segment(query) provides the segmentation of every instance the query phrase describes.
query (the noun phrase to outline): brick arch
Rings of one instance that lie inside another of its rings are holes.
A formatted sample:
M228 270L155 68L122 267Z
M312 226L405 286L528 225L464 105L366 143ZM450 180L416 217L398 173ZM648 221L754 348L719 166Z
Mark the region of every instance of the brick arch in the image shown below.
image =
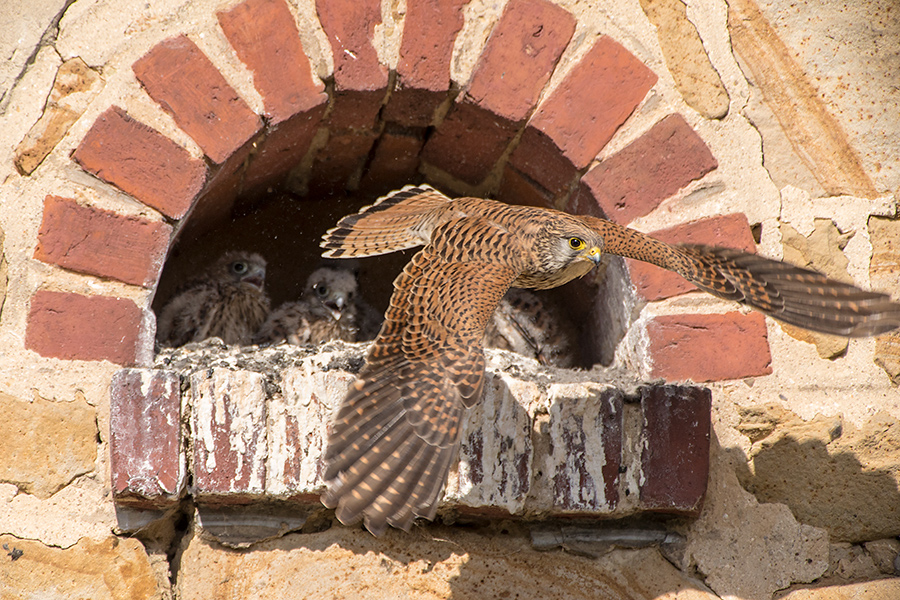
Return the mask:
M495 25L466 86L458 92L451 89L450 64L454 41L463 26L462 2L433 3L409 0L396 71L380 63L372 41L373 27L382 19L378 0L353 0L354 11L337 2L317 2L319 21L331 44L335 72L327 87L313 75L295 20L284 0L248 0L216 14L223 32L238 58L250 69L264 109L257 115L190 38L182 34L160 42L132 65L134 73L146 91L200 147L206 157L200 160L165 135L129 116L128 106L110 106L93 124L72 155L80 167L160 212L167 222L152 221L83 206L68 198L47 197L35 258L76 271L117 280L147 289L147 306L139 307L129 300L42 290L32 300L25 346L46 356L84 360L106 359L124 365L146 365L152 357L153 335L149 304L177 231L188 223L197 228L232 214L236 203L278 183L302 161L311 167L300 176L309 195L329 196L356 187L373 195L412 181L428 180L453 193L477 192L511 202L550 206L607 217L625 223L649 213L678 190L716 168L717 163L701 138L679 113L665 117L621 151L597 163L596 157L641 103L658 78L646 65L607 35L597 38L549 95L541 96L575 30L575 16L547 0L511 0ZM709 381L768 373L768 347L762 318L736 314L660 317L644 325L651 336L648 375ZM754 247L749 225L743 215L729 215L660 232L670 239ZM685 371L683 355L721 337L726 329L763 350L763 364L723 366L714 349ZM633 265L629 270L639 292L650 301L668 297L688 290L671 276Z

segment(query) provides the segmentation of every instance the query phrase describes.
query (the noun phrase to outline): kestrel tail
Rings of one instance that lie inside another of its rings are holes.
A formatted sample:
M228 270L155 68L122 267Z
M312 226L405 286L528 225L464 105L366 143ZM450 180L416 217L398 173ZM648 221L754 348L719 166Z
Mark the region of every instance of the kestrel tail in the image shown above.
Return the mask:
M389 525L408 529L417 515L433 519L441 490L458 446L462 412L482 399L485 361L481 345L487 323L508 287L543 289L556 287L589 272L605 253L646 261L677 272L707 292L745 304L783 321L822 332L851 336L875 335L900 326L900 305L883 295L831 280L814 272L739 251L697 246L671 246L638 232L601 219L526 206L514 206L477 198L449 198L427 186L408 186L343 219L323 237L324 256L334 258L371 256L424 245L394 282L395 289L380 332L369 351L365 365L343 401L333 421L325 457L328 488L322 499L345 525L363 518L368 529L377 536Z
M201 276L188 282L165 304L158 317L157 338L162 345L175 347L217 336L228 344L250 344L252 336L265 320L270 308L270 301L264 290L266 267L266 262L259 254L237 251L226 253Z

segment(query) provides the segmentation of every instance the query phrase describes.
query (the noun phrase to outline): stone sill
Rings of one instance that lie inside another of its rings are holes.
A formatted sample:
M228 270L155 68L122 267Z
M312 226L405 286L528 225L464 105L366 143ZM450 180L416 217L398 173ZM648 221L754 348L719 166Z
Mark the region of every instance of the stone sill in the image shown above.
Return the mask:
M691 516L699 513L706 489L710 435L710 391L695 386L643 385L614 370L571 371L543 368L535 362L504 351L489 351L484 401L466 413L458 462L451 472L439 513L490 517L610 519L648 512ZM155 369L123 369L115 374L111 388L111 464L114 495L119 508L164 509L190 495L202 510L244 505L315 506L324 487L321 462L330 418L362 364L367 344L328 343L318 352L291 346L256 349L228 348L212 340L159 355Z

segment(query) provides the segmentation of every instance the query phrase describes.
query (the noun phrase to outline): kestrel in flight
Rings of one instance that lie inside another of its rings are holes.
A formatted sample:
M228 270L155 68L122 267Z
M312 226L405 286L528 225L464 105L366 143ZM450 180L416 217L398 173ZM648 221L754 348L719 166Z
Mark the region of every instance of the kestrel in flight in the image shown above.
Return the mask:
M322 267L315 270L308 278L300 300L283 304L273 311L254 338L254 342L265 344L277 343L286 340L292 344L315 344L338 339L351 342L356 341L358 332L356 296L358 287L355 273L346 268Z
M264 290L266 262L259 254L244 252L229 252L222 256L201 278L190 281L160 311L157 330L157 338L161 345L175 347L213 337L219 337L227 344L251 344L251 338L265 320L270 308L270 301Z
M408 530L416 516L433 519L441 491L459 443L462 413L481 400L485 377L485 359L482 348L485 327L509 287L549 289L586 274L599 263L604 253L645 261L676 272L705 292L750 306L784 322L820 332L855 337L875 335L900 327L900 306L889 297L829 279L818 273L737 250L699 246L672 246L631 229L597 218L470 197L452 199L427 186L407 186L344 218L323 236L324 256L334 258L365 257L423 246L398 276L381 331L367 354L366 362L335 416L325 453L327 490L321 499L344 524L363 518L368 531L378 535L389 525Z

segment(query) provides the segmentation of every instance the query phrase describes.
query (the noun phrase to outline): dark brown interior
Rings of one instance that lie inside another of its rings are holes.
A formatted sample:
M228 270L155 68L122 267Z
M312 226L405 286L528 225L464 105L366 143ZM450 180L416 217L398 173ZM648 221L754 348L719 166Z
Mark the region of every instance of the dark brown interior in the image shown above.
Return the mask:
M199 275L224 252L231 250L245 250L260 253L267 261L267 290L274 308L284 302L297 299L309 274L324 263L319 245L322 234L343 216L375 201L384 189L370 190L363 187L352 193L332 193L315 197L290 192L287 175L284 180L262 192L237 196L225 218L193 218L192 214L184 221L162 272L153 305L157 313L183 282ZM584 278L554 290L539 292L562 307L563 313L570 316L580 333L581 365L586 368L596 363L608 364L612 362L614 350L625 329L624 304L608 294L620 294L620 286L606 281L607 277L620 278L626 276L618 259L613 257L611 263ZM380 312L386 310L394 279L415 251L411 251L348 261L357 270L362 298ZM214 190L199 199L196 205L201 208L204 202L215 203ZM394 188L425 181L407 180L396 181ZM450 196L460 195L449 189L443 189Z

